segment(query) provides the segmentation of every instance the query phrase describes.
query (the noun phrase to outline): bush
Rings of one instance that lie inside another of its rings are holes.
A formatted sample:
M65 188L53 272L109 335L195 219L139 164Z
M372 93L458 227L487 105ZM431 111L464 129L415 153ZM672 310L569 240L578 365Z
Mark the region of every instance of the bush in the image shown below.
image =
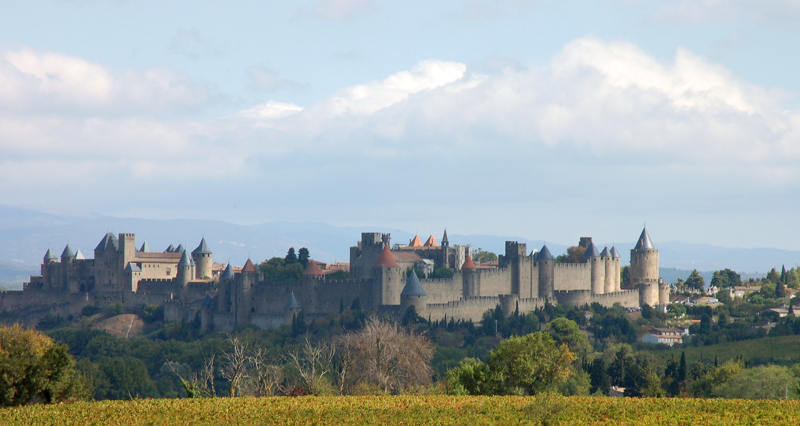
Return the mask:
M88 306L83 307L81 311L81 316L87 317L90 316L94 315L101 312L103 310L102 309L96 306L90 306L86 305Z
M76 373L74 359L68 354L66 345L54 343L51 338L35 330L25 329L18 324L11 327L0 326L0 405L5 406L25 405L36 400L45 403L67 402L82 399L87 399L92 392L83 378Z
M107 317L111 317L123 314L125 311L125 307L122 303L117 303L107 306L104 312L105 316Z
M143 321L147 323L152 323L163 320L164 316L164 311L162 306L158 305L148 305L143 308L142 315Z

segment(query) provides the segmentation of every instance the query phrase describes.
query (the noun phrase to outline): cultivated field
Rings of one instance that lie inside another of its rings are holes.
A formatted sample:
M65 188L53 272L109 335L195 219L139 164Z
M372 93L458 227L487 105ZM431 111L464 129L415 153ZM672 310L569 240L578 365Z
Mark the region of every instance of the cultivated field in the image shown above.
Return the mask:
M115 401L46 406L42 405L0 409L0 425L214 425L223 424L246 425L325 425L329 424L366 425L400 424L405 425L439 424L446 425L562 424L665 425L800 425L800 401L763 401L676 399L638 399L542 396L534 398L512 397L476 397L418 396L381 397L355 397L239 398Z

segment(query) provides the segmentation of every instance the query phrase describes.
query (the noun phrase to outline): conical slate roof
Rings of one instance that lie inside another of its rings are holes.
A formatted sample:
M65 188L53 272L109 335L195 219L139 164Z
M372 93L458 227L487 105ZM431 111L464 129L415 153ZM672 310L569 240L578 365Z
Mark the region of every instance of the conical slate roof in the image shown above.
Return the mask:
M79 248L75 254L75 259L78 260L84 260L86 259L84 255Z
M220 280L230 280L234 279L234 273L232 267L230 263L229 262L226 268L223 272L220 277Z
M536 260L539 261L552 261L555 259L554 258L550 252L546 245L544 245L538 254Z
M436 241L432 234L429 237L424 244L425 247L438 247L439 245Z
M415 272L412 270L408 277L407 283L401 293L401 296L427 296Z
M635 249L655 249L648 234L646 228L644 228L636 244Z
M182 252L182 256L178 265L180 267L190 267L191 265L191 260L188 255L188 254L185 250Z
M443 245L444 244L449 243L449 242L446 229L445 229L443 235L442 240L441 240Z
M289 310L301 309L300 308L300 307L293 293L294 292L292 292L284 309Z
M381 253L374 266L375 267L388 267L399 268L399 266L395 260L387 244L383 249Z
M309 260L308 266L305 271L303 275L310 276L318 276L325 275L323 271L316 262L310 261Z
M585 252L583 257L584 259L595 258L600 257L600 254L599 254L597 249L593 242L591 243L590 243Z
M72 250L69 245L68 243L61 255L61 258L64 259L70 258L74 258L75 256Z
M618 259L621 258L621 257L615 246L612 246L611 252L612 258Z
M150 252L150 249L148 244L145 240L139 250L139 252Z
M248 257L248 259L244 265L242 271L245 272L255 272L255 267L251 260Z
M609 250L607 246L606 246L602 252L600 253L600 257L604 258L609 257L611 257L610 251Z
M173 245L171 243L165 251L166 253L170 253L175 252L175 249Z
M100 251L113 250L117 250L118 245L117 244L117 239L114 234L109 232L103 238L95 249L96 250Z
M467 255L465 261L461 267L463 269L476 269L476 265L474 263L472 259L469 255Z
M185 249L183 245L181 244L180 243L178 247L174 249L174 252L181 253L185 251Z
M212 307L214 303L210 296L207 293L204 299L201 304L203 306Z
M58 258L54 255L50 249L49 247L44 257L44 261L46 262L50 260L57 260Z
M208 245L203 237L200 243L196 249L191 253L193 254L212 254Z

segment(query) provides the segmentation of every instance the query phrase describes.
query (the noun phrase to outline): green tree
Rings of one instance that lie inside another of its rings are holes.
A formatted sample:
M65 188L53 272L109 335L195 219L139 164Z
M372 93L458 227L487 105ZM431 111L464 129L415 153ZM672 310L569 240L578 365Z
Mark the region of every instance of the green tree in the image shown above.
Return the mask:
M101 375L96 382L95 399L111 399L115 400L151 397L159 397L158 392L148 373L146 366L141 359L133 357L117 357L113 358L104 358L98 361L96 375Z
M582 263L583 259L586 249L585 247L577 246L572 246L568 248L566 253L558 256L556 260L562 263Z
M696 269L694 269L686 280L686 284L690 289L699 290L703 290L705 286L704 278L700 275Z
M294 248L290 247L285 258L284 259L286 265L290 265L298 262L298 259Z
M451 269L444 267L440 268L435 268L432 275L431 274L431 278L444 278L442 279L452 278L454 275L454 271Z
M621 273L620 284L621 288L626 288L630 286L630 266L628 265L621 268L621 270L620 275Z
M488 365L475 358L466 358L461 361L459 366L448 370L446 374L446 393L456 395L489 395L493 393L489 383L490 374Z
M268 261L259 265L264 281L295 281L303 279L304 269L300 263L296 262L292 264L288 264L285 259L276 257L274 257Z
M768 273L766 277L765 276L765 280L769 281L772 283L776 283L780 281L781 281L780 276L776 269L772 268Z
M298 254L298 262L302 265L304 269L308 267L308 263L310 258L310 254L309 250L305 247L303 247L299 249Z
M483 250L482 248L478 248L477 250L473 252L473 259L478 262L497 261L499 257L495 253L488 251Z
M610 379L606 370L605 363L601 356L596 356L591 365L590 366L590 371L591 393L594 394L599 391L606 395L610 386Z
M736 286L741 286L741 278L739 274L727 268L723 270L715 271L712 278L711 285L720 288L730 288Z
M798 378L791 373L787 367L772 365L770 366L762 366L746 369L730 378L724 383L713 390L712 395L716 397L748 399L784 399L788 397L793 399L797 397L790 392L798 386Z
M75 371L75 362L66 345L54 343L51 338L35 330L25 329L18 324L11 327L0 326L0 404L5 406L25 405L38 398L45 403L67 402L87 398L91 395L91 388L83 378Z
M577 323L564 317L554 319L554 320L547 324L547 330L554 340L557 346L565 344L569 347L570 351L579 356L588 354L592 351L592 347L585 334L581 332Z
M490 354L487 361L489 368L492 385L493 393L504 395L517 394L534 395L559 384L571 374L570 364L575 360L575 356L565 344L558 348L549 333L537 332L521 337L512 337L501 342Z
M716 297L719 302L728 305L732 302L731 293L730 295L730 290L726 288L722 288L724 289L720 289L716 294Z

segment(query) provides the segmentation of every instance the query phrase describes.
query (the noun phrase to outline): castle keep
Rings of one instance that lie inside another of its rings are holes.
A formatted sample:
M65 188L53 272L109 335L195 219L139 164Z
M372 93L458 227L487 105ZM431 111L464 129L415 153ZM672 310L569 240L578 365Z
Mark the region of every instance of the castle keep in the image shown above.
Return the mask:
M275 327L288 322L302 310L307 319L324 317L358 300L362 308L400 318L411 305L423 317L438 320L448 318L479 321L485 311L500 305L508 316L516 310L526 313L550 304L562 303L580 306L591 303L610 306L616 303L626 307L668 305L669 288L658 277L658 254L645 228L631 253L630 285L621 289L620 256L615 247L599 250L589 238L582 238L580 245L586 249L581 263L559 263L545 246L529 253L525 244L509 241L496 266L477 265L473 262L471 246L450 244L445 230L440 246L432 236L423 244L417 235L408 245L390 245L390 234L362 233L361 240L350 249L351 279L326 279L323 270L312 260L300 281L264 281L260 270L249 258L240 269L229 265L214 265L212 252L204 238L191 253L181 246L161 252L151 252L145 243L137 250L134 234L105 235L94 251L94 259L86 259L67 245L59 259L48 249L41 266L41 275L31 277L22 291L0 292L0 310L18 313L18 321L33 323L45 315L78 316L83 307L123 303L130 309L154 304L163 306L167 321L191 321L199 318L204 329L229 329L250 324L263 328ZM450 278L427 278L440 268L451 269Z

